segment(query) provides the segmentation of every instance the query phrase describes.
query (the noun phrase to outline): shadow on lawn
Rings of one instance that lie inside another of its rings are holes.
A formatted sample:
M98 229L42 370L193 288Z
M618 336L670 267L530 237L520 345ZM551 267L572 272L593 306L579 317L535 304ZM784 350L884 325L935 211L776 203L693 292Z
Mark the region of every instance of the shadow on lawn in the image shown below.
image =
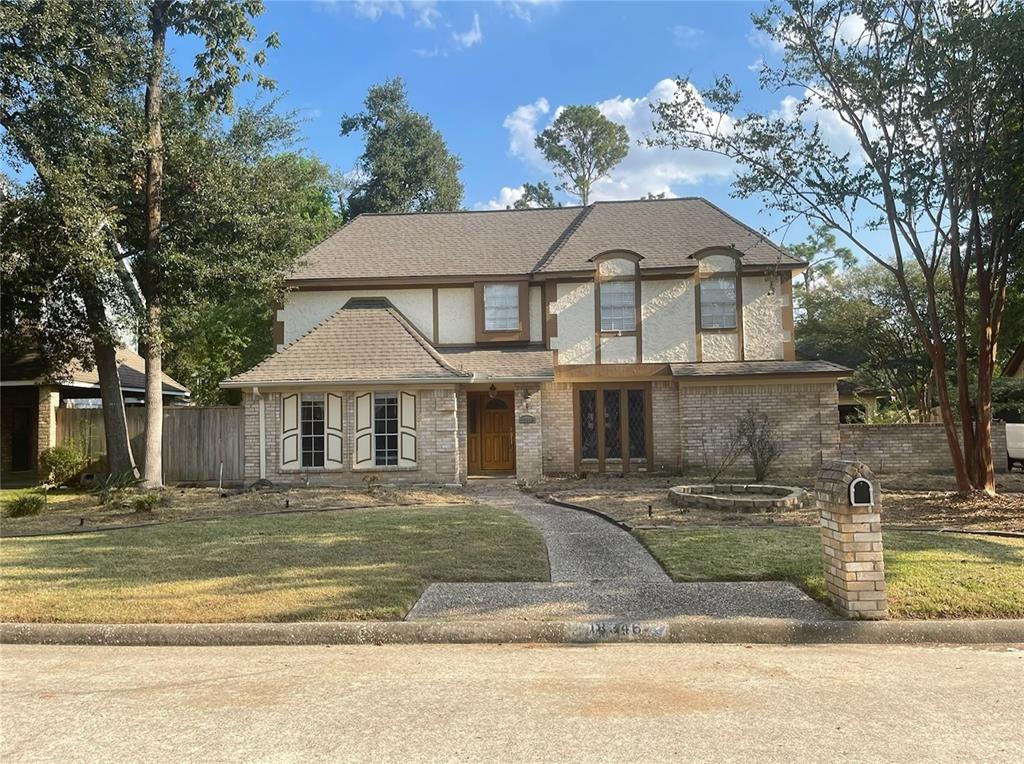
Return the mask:
M3 561L2 617L22 620L155 621L298 620L402 617L426 584L437 581L547 580L546 553L539 534L517 517L486 508L464 506L322 513L302 516L266 517L161 526L83 535L5 540L0 556Z

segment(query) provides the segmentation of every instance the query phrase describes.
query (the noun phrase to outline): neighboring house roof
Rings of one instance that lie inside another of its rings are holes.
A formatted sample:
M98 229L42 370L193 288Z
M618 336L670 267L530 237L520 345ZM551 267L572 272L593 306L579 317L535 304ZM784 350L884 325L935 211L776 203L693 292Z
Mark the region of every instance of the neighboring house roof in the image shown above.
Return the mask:
M1019 344L1004 368L1002 374L1009 377L1017 376L1024 365L1024 344Z
M5 383L42 384L49 382L61 385L77 387L99 387L99 378L96 369L86 370L78 360L71 362L65 371L47 376L45 372L46 366L38 351L29 351L12 358L5 358L0 365L0 377ZM145 392L145 361L138 353L126 348L119 348L116 355L119 379L122 391L135 392ZM162 374L163 395L186 396L191 391L166 374Z
M227 380L222 386L233 387L267 384L374 382L439 382L465 380L472 376L454 367L434 349L422 334L387 299L368 299L352 298L341 308L300 338L251 369Z
M765 237L700 197L667 200L598 202L585 207L439 213L362 214L309 251L287 279L293 282L320 279L363 279L511 275L551 272L594 271L593 257L609 250L624 249L641 255L641 268L677 268L697 265L692 256L711 247L733 247L743 253L743 264L799 267L803 263L774 245Z
M452 366L471 373L482 381L496 381L519 380L541 381L554 379L553 352L542 347L531 346L520 348L496 349L487 348L479 349L471 346L439 348L439 352Z
M673 376L694 378L755 375L809 374L814 373L845 375L852 371L846 367L826 361L814 360L798 360L796 361L746 361L724 362L680 363L670 364Z

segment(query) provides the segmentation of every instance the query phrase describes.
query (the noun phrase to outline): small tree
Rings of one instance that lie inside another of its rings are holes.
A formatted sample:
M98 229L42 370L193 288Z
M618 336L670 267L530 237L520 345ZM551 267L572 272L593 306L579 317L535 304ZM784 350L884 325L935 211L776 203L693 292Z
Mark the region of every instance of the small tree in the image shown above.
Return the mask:
M734 426L724 433L724 437L709 444L706 430L701 432L701 439L702 459L705 472L712 483L716 482L721 475L731 468L743 453L743 441L738 427Z
M776 428L766 415L751 408L746 411L737 421L736 428L742 451L749 455L753 466L755 481L761 483L768 475L772 466L782 454L782 445Z
M553 172L561 181L557 188L579 197L583 206L588 204L593 183L607 176L610 170L627 156L629 148L629 138L625 127L609 120L595 106L579 105L565 107L550 126L536 137L535 145L553 166Z

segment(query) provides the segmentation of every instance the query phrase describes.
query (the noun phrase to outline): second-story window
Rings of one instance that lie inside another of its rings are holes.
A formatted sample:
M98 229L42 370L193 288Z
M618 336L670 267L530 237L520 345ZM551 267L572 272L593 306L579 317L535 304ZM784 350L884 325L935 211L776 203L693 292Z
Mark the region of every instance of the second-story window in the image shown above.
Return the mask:
M628 281L609 281L600 284L600 313L601 331L636 331L635 284L632 279Z
M486 331L518 331L520 327L519 304L519 286L515 284L489 284L484 286L483 294L484 310L484 322Z
M735 329L737 325L736 294L736 278L730 275L705 278L701 281L700 288L701 329Z

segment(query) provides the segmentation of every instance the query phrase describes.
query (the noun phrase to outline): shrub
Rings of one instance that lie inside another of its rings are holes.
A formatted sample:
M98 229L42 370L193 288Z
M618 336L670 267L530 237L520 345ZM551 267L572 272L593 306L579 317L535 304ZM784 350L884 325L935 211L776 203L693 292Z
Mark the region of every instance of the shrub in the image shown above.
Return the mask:
M101 505L118 507L125 506L128 492L142 481L131 472L113 474L98 478L91 490L97 497Z
M741 434L738 428L734 426L717 438L712 437L712 443L708 442L708 432L701 430L701 444L703 465L711 483L715 483L719 477L733 466L743 451L743 446Z
M7 514L10 517L22 517L38 515L44 509L46 502L44 496L38 493L26 493L13 499L8 503Z
M47 476L47 482L57 486L67 484L79 476L88 467L88 458L79 444L73 441L46 449L40 455L39 460L42 473Z
M162 505L166 503L165 498L162 494L155 492L137 494L132 498L131 503L135 512L152 512L158 505Z
M736 429L742 445L742 450L750 456L753 465L755 481L761 483L768 475L772 466L782 454L782 445L776 428L765 414L751 408L738 419Z

